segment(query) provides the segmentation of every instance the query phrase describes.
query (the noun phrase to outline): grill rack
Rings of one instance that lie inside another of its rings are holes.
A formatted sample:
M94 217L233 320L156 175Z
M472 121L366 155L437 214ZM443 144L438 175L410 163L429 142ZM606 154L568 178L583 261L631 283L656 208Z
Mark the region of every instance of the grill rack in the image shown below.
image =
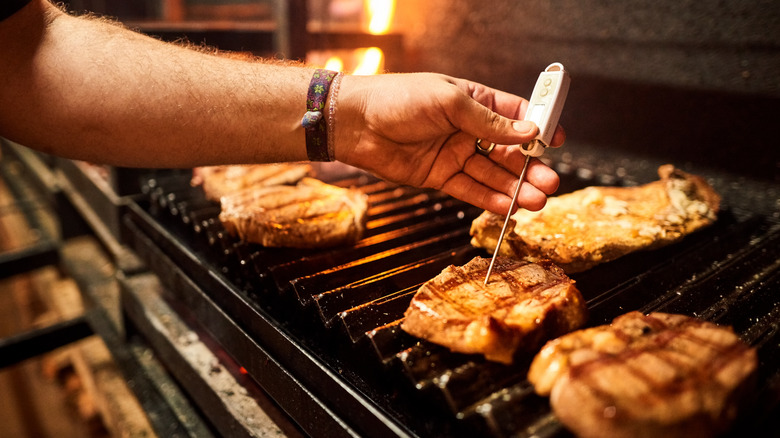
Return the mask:
M132 206L125 220L127 238L177 298L198 308L207 328L264 388L263 367L254 365L245 343L232 341L231 330L243 332L265 351L257 356L274 358L299 381L268 391L311 435L433 436L472 436L475 432L495 436L564 436L568 434L550 412L548 400L535 396L525 376L530 360L510 367L459 354L412 337L399 330L399 320L418 285L451 264L462 264L484 251L469 246L468 226L480 211L433 191L398 187L355 171L326 181L340 186L356 186L370 195L369 235L354 247L315 251L267 249L239 242L227 235L218 220L219 206L204 199L201 191L181 176L148 180L144 188L148 198ZM677 244L651 252L633 254L574 276L591 312L588 325L599 325L628 310L679 312L733 326L742 339L759 349L759 407L739 425L740 432L761 430L776 417L780 387L780 358L778 329L780 305L774 294L780 287L780 225L775 218L726 207L715 224ZM322 412L339 418L330 424L318 423L322 415L297 412L288 395L301 382ZM560 194L593 184L579 168L563 173ZM621 184L622 179L600 177L602 181Z

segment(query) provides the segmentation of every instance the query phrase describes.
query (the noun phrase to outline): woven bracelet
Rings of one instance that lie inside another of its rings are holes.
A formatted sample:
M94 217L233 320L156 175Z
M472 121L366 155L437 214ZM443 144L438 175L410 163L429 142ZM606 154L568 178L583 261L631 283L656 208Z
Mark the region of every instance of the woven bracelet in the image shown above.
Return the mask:
M334 79L339 73L334 71L323 69L316 69L311 80L307 94L306 105L307 112L302 119L301 124L305 131L307 156L310 161L333 161L328 145L328 124L323 116L324 111L331 85Z

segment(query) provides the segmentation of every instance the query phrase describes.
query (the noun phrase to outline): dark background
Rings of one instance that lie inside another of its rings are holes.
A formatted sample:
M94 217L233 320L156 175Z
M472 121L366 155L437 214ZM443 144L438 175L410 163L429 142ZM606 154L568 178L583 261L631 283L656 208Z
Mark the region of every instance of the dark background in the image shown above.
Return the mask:
M572 74L572 86L561 122L568 132L567 148L574 154L578 145L594 149L607 161L626 156L644 156L693 168L705 167L780 183L780 0L612 0L398 0L393 32L403 36L403 64L386 66L392 71L435 71L474 80L527 97L539 72L552 62L562 62ZM72 10L90 10L132 20L158 16L166 4L165 0L71 0ZM198 0L192 4L246 3L250 0ZM308 0L308 10L322 10L326 0ZM225 39L204 42L222 46Z
M562 62L572 74L572 84L561 122L568 132L567 147L582 144L602 149L607 160L626 152L650 156L677 164L691 163L780 182L780 1L657 0L647 1L552 0L516 1L444 0L400 1L398 18L405 32L410 70L437 71L472 79L522 95L529 95L536 75L552 61Z

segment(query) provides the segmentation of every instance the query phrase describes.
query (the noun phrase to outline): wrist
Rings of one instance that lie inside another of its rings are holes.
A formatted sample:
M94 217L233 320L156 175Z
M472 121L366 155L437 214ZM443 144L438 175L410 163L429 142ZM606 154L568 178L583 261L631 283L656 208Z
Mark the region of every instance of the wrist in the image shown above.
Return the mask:
M354 155L364 124L365 101L364 96L366 77L342 74L340 80L335 105L336 113L327 115L332 121L332 151L334 159L352 165L355 161Z

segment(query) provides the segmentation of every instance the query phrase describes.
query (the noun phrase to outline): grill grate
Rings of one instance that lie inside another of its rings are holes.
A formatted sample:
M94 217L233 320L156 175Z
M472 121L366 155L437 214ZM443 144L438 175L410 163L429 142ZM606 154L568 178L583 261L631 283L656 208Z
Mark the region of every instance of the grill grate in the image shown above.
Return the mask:
M133 220L187 275L197 279L218 279L202 286L218 303L222 294L233 293L246 297L245 304L224 306L228 317L251 333L256 309L262 310L289 335L289 341L309 348L317 359L368 398L373 406L403 426L391 429L398 435L470 436L476 431L495 436L554 436L567 434L550 413L548 401L535 395L525 377L530 360L510 366L488 362L474 356L450 353L447 349L415 339L399 329L400 320L417 287L451 264L462 264L485 252L470 246L469 226L481 211L437 192L395 186L360 173L348 172L326 181L341 186L357 186L370 196L368 236L352 247L311 251L271 249L243 243L226 234L218 220L219 206L204 199L199 188L193 188L179 175L149 180L145 188L149 201L139 201L139 209L131 209ZM589 325L598 325L631 310L682 313L733 326L742 339L759 348L761 406L742 427L757 431L777 413L780 388L780 299L780 225L775 217L726 208L716 223L677 244L654 251L631 255L574 276L591 310ZM595 184L591 173L574 168L562 174L562 193ZM612 177L597 180L612 184L622 180ZM341 412L347 420L362 413ZM160 267L158 275L167 276L166 269ZM227 352L231 353L230 342L224 339ZM224 324L220 319L208 324Z

